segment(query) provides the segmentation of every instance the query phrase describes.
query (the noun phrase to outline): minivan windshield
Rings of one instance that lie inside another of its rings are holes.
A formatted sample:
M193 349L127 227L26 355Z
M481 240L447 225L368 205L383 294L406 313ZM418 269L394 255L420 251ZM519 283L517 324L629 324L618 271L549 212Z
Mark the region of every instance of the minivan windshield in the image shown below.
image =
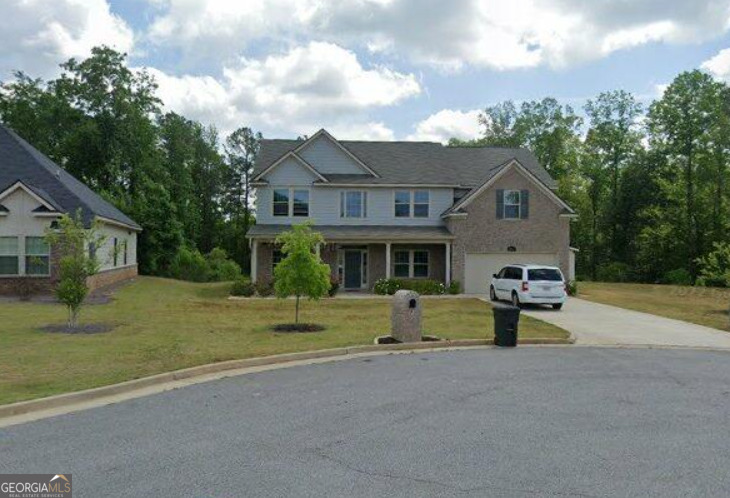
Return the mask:
M562 281L562 275L557 269L541 268L539 269L528 269L528 281Z

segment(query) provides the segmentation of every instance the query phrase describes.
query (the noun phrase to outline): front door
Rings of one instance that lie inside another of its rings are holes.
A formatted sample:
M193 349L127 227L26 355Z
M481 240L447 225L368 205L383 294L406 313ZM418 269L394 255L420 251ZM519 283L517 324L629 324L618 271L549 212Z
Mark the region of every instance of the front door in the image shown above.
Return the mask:
M362 285L362 251L358 250L348 251L345 251L344 272L344 287L347 289L360 289Z

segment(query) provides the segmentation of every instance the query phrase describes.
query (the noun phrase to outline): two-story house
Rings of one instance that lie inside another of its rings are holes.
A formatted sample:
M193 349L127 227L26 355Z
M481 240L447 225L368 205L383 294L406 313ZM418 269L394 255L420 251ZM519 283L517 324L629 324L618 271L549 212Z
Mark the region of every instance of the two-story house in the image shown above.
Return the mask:
M379 278L432 279L444 282L459 281L466 293L485 293L491 276L505 264L527 262L560 266L567 277L573 275L570 241L570 221L576 214L556 193L556 183L528 150L485 147L448 147L432 142L339 141L323 129L306 140L263 140L254 173L257 224L248 232L252 247L252 279L268 281L272 278L274 267L283 257L275 242L276 236L294 224L311 221L326 240L319 253L346 290L369 290Z

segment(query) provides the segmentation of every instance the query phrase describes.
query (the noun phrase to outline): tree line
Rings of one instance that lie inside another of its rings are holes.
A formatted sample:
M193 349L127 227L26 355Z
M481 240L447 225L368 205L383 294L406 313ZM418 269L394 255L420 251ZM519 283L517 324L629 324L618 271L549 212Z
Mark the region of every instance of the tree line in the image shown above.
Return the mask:
M552 98L515 104L512 100L486 108L480 117L484 135L473 141L450 140L450 146L497 146L529 148L559 183L559 193L580 215L572 227L572 245L578 248L577 271L585 279L650 282L730 284L730 172L730 88L701 71L680 73L658 99L645 106L636 96L621 90L607 91L586 102L582 114ZM61 65L61 76L46 82L17 72L13 81L0 85L0 120L142 225L139 241L140 272L147 274L170 275L177 253L194 250L209 254L216 247L224 249L248 274L250 252L244 235L252 223L250 178L261 135L244 126L222 140L216 129L172 112L163 112L155 81L144 71L131 71L126 64L126 55L100 46L84 61L72 59Z
M221 248L247 272L249 264L249 249L244 236L253 219L250 204L249 180L261 135L244 126L222 140L216 129L172 112L163 112L155 81L144 71L132 71L127 67L125 55L106 47L96 47L89 58L82 61L72 59L62 64L59 78L45 81L17 72L13 81L0 85L0 119L37 148L139 223L144 228L139 237L138 252L140 271L145 274L168 275L180 250L209 253L215 248Z
M484 136L472 141L451 140L451 146L500 146L529 148L559 183L559 193L580 215L572 227L572 244L578 248L577 269L580 278L599 280L706 284L730 286L730 172L730 87L700 70L680 73L659 98L646 105L629 92L618 90L605 92L586 102L581 116L570 105L562 105L554 98L517 104L508 101L486 108L480 117Z

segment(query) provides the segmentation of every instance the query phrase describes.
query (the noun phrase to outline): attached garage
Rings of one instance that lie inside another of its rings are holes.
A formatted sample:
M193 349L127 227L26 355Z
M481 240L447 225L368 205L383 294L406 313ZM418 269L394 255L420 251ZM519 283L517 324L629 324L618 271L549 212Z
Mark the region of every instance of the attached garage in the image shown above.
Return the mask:
M508 253L467 253L465 260L465 293L472 294L483 294L488 292L488 286L493 274L498 272L502 267L512 264L540 264L552 266L558 266L559 262L558 255L541 253L532 254Z

